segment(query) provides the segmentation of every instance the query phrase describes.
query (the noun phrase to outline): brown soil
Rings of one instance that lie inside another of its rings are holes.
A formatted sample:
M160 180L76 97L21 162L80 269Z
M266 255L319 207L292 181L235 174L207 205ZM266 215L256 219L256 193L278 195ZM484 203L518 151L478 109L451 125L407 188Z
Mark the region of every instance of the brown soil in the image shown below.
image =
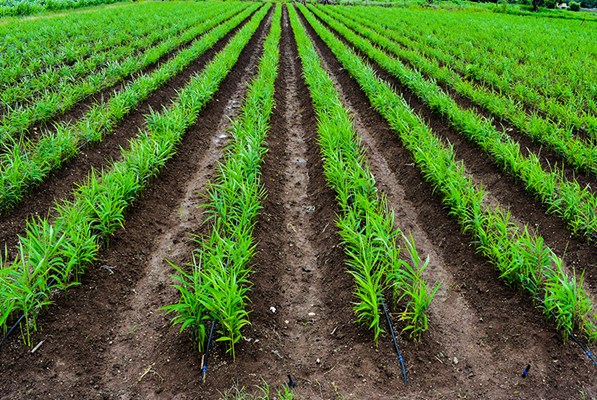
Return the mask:
M317 139L317 124L286 11L284 15L279 75L276 81L275 104L262 176L267 194L256 227L257 254L253 262L251 326L246 330L234 361L217 342L211 351L206 384L200 383L199 356L190 335L170 326L170 317L158 309L177 300L166 259L180 265L189 261L196 245L191 236L208 230L198 209L208 181L213 178L227 138L226 127L238 113L271 20L271 12L220 89L188 131L175 156L128 213L125 228L117 232L78 287L58 296L39 318L40 331L33 337L33 344L43 343L33 354L14 335L0 353L0 399L216 399L234 385L252 388L266 380L274 391L288 382L287 373L295 380L297 398L421 399L488 398L552 398L596 398L595 368L574 343L563 343L555 328L534 308L527 297L502 284L496 271L477 253L413 164L409 153L386 123L370 106L366 97L325 45L308 30L354 121L379 187L396 213L396 227L413 234L421 254L431 256L427 279L443 283L430 308L430 329L418 343L401 334L397 340L405 359L409 381L405 386L389 336L382 336L376 348L369 331L354 323L352 308L352 278L347 274L335 222L338 211L333 191L326 185ZM597 258L591 248L571 240L563 227L541 217L545 212L516 189L491 166L483 165L484 156L456 141L456 149L478 181L494 183L490 188L496 202L510 206L512 213L523 221L541 221L540 229L561 254L568 245L567 263L595 264ZM416 108L416 98L394 82L393 84L445 139L455 140L445 122L422 107ZM88 155L123 143L119 142L86 150ZM144 120L133 119L126 124L134 132ZM156 94L156 99L172 97L169 87ZM526 380L519 375L529 362L532 368ZM88 170L76 159L70 171ZM67 197L75 180L55 197ZM47 212L50 203L28 213ZM397 333L404 327L396 322Z

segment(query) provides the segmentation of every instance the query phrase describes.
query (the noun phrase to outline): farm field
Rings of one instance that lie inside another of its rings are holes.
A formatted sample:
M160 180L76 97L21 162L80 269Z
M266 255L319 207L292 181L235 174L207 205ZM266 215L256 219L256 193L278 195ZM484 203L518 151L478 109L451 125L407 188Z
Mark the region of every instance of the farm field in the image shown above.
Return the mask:
M240 388L257 395L267 386L272 398L443 399L466 398L597 399L597 86L596 21L507 15L488 12L259 2L160 2L144 1L0 21L0 243L5 250L0 259L0 399L200 399L241 398Z

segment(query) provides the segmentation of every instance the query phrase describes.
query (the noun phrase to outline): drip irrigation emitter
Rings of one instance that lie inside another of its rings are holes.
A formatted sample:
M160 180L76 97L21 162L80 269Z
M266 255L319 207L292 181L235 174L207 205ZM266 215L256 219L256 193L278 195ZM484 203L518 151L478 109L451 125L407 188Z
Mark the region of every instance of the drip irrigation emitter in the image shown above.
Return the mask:
M531 368L531 364L529 363L523 371L522 376L522 378L526 378Z
M385 315L387 324L393 341L394 346L399 362L401 366L404 382L406 384L408 383L407 378L406 371L402 355L400 352L395 334L386 305L382 297L380 297L382 308Z
M202 356L201 361L201 371L202 379L203 383L205 383L206 377L208 358L209 348L210 348L216 321L215 317L212 321L210 331L204 353Z
M290 374L287 374L288 380L289 380L288 385L289 388L294 388L296 385L296 383L292 378Z

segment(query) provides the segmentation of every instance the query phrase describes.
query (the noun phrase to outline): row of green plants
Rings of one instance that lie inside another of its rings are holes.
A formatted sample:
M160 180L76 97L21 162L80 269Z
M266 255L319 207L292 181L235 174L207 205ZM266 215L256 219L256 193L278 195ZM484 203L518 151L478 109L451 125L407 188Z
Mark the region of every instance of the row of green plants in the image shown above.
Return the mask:
M387 28L381 23L359 16L351 10L340 8L321 8L327 13L368 38L383 49L391 52L419 70L424 74L449 87L457 93L468 98L475 104L484 108L496 116L510 122L523 133L527 135L535 141L550 148L560 155L577 170L583 170L597 176L597 147L571 134L570 130L562 128L552 121L535 114L529 114L521 104L510 97L471 82L463 78L452 70L446 60L441 59L441 66L434 55L442 51L426 46L419 41L409 39L404 35ZM370 30L365 31L363 27L369 28L378 35L369 35ZM431 57L426 58L423 54Z
M205 31L202 23L187 30L180 35L168 38L157 45L146 49L143 54L136 57L131 57L119 63L110 64L81 81L62 87L59 92L51 91L45 94L31 107L17 107L4 114L0 123L0 143L6 147L6 143L17 142L27 130L37 123L43 122L60 113L67 111L86 97L114 84L142 69L149 66L178 47L186 44Z
M508 20L513 17L496 16L482 21L471 15L462 16L459 12L440 16L431 12L420 15L375 9L368 9L361 14L370 20L379 21L403 35L428 47L440 49L444 54L443 62L467 77L523 102L529 107L562 124L565 129L586 130L593 138L597 137L597 81L591 71L597 68L591 30L587 27L571 25L571 21L545 21L536 19L531 26L522 19ZM425 24L420 23L422 17L426 20Z
M197 120L199 112L218 90L220 84L236 63L241 53L255 32L268 11L269 6L263 6L201 73L193 77L169 108L147 115L147 129L131 142L128 150L122 152L122 159L100 172L93 171L85 184L76 189L72 200L67 200L57 205L54 212L56 216L53 222L45 218L38 218L29 222L24 236L20 237L17 256L12 260L2 259L0 263L0 329L6 331L8 323L20 314L24 315L25 321L22 330L25 342L30 345L30 335L36 328L36 317L40 309L49 304L53 291L64 290L78 283L78 279L97 256L100 247L124 222L126 209L174 154L187 128Z
M273 15L271 29L264 43L263 55L260 60L257 75L248 86L248 91L240 114L230 127L231 142L226 149L223 162L219 164L217 176L207 191L208 202L204 205L203 213L210 225L210 232L204 237L197 239L198 247L194 254L192 263L187 266L173 266L177 274L173 276L177 283L175 287L180 293L180 301L164 308L170 313L174 313L173 323L180 325L182 331L188 329L193 331L199 353L205 353L206 321L217 320L219 328L216 341L223 342L230 353L235 357L235 345L242 337L242 328L249 324L248 293L251 287L250 265L256 246L253 236L254 227L265 193L261 180L261 165L267 150L266 137L269 131L270 116L274 105L274 88L278 70L281 27L282 4L278 4Z
M82 118L76 121L57 124L53 130L46 132L36 141L26 141L0 156L0 210L5 211L17 205L28 191L44 181L51 172L55 171L79 153L80 149L90 144L101 142L105 136L110 134L129 112L133 110L145 99L204 53L236 27L258 8L258 5L251 5L238 14L239 7L233 7L201 25L204 35L196 39L190 47L181 51L177 55L149 74L140 75L117 92L110 98L93 105Z
M3 39L0 43L0 52L3 56L0 60L0 89L25 77L36 74L47 68L64 64L72 64L94 53L121 43L121 37L137 37L138 33L146 30L148 25L164 26L164 20L173 19L183 19L192 12L201 12L207 3L194 4L192 3L182 4L178 7L172 7L172 3L137 3L135 7L135 12L131 12L130 6L98 10L90 10L84 13L75 13L43 18L6 20L0 26L0 34Z
M539 159L533 152L526 157L520 149L520 145L510 137L496 129L490 121L478 115L472 110L464 110L433 81L425 79L419 71L409 69L398 59L387 54L364 37L357 34L342 23L324 13L320 9L312 8L316 14L365 54L399 79L401 83L410 89L431 109L444 116L456 130L478 145L484 151L506 172L523 182L527 191L538 198L547 208L549 212L561 218L568 226L574 234L592 237L597 233L597 199L588 188L582 188L576 180L568 181L562 172L554 166L551 171L544 170ZM370 29L360 26L358 32L377 39L380 35Z
M335 192L341 211L336 222L339 230L350 273L355 283L355 294L354 310L357 321L372 331L376 343L383 330L382 297L386 291L392 292L395 309L402 307L401 318L411 336L417 338L428 329L427 310L439 286L429 289L423 277L423 273L429 262L428 258L424 260L419 256L413 239L405 235L395 227L394 213L388 206L385 197L377 191L374 177L370 171L364 150L356 133L348 112L342 102L331 78L323 68L317 52L298 19L295 9L289 6L290 19L303 67L303 76L310 91L317 118L317 126L326 179ZM405 243L401 249L399 242Z
M449 213L458 220L463 231L471 236L473 245L500 271L501 277L507 284L526 291L548 317L553 313L557 327L567 339L575 330L581 332L592 342L597 341L597 317L590 297L583 287L583 273L568 274L562 260L545 244L543 238L526 227L520 227L511 221L509 212L499 206L489 207L483 188L474 184L472 178L467 175L464 163L457 161L452 147L443 143L409 107L404 99L400 96L385 82L377 78L374 69L318 21L306 7L300 6L300 10L316 32L328 46L351 76L356 80L369 99L372 105L388 122L397 133L404 145L411 153L415 163L449 209Z
M177 19L173 25L172 20L163 18L163 25L146 26L145 31L139 31L133 38L124 31L118 35L127 39L121 45L113 46L105 51L98 51L84 59L78 60L74 63L48 68L38 74L26 76L11 85L4 88L0 95L0 100L2 104L0 111L4 114L9 110L20 107L27 107L32 105L49 92L61 93L66 88L84 81L85 78L95 73L104 66L120 63L129 58L134 58L140 56L143 50L155 46L167 38L178 35L185 30L218 14L221 8L216 5L204 11L199 19L196 14Z

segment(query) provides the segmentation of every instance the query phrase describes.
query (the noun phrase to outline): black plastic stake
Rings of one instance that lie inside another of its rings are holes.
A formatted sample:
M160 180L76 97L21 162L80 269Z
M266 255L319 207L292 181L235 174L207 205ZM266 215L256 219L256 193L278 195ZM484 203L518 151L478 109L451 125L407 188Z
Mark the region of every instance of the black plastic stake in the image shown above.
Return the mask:
M406 371L402 355L400 353L396 337L394 331L386 305L383 298L380 298L382 306L383 311L385 315L387 324L393 341L394 347L400 363L405 384L408 384L407 378Z
M201 366L202 381L205 382L206 376L208 358L208 354L211 343L216 321L215 317L212 321L210 331L208 338L206 347L204 353L202 357Z

